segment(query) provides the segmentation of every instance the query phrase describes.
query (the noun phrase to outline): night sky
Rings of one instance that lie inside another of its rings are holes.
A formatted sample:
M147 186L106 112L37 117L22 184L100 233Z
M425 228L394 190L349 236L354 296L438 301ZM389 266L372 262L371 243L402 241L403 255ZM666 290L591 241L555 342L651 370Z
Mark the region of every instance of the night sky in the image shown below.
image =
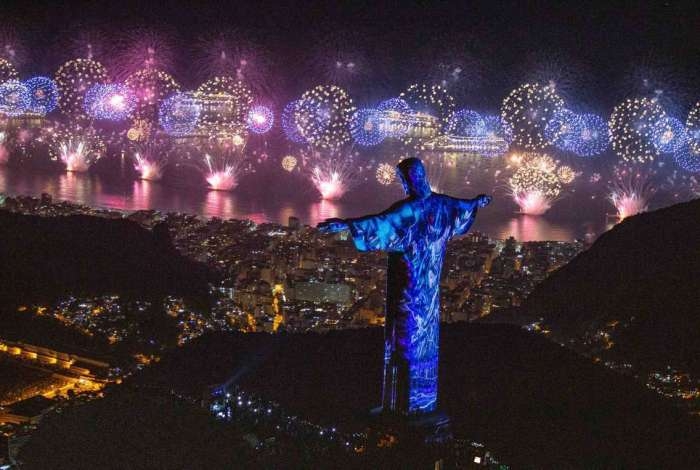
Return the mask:
M183 1L32 1L2 2L0 36L17 38L24 47L17 61L21 74L52 73L60 63L78 54L85 42L95 43L96 58L106 63L112 72L120 67L111 63L126 47L126 39L147 30L162 39L172 53L171 70L184 85L194 87L204 79L201 65L207 41L223 33L229 40L250 46L264 66L264 75L271 98L281 102L318 83L336 81L347 87L360 103L396 94L412 82L438 80L458 67L462 70L451 91L460 103L481 108L496 108L509 90L526 81L554 79L560 91L585 110L606 112L624 97L662 91L668 106L684 111L696 100L700 62L700 6L695 2L553 2L306 2L250 1L223 2ZM340 58L356 62L358 73L346 80L324 73Z

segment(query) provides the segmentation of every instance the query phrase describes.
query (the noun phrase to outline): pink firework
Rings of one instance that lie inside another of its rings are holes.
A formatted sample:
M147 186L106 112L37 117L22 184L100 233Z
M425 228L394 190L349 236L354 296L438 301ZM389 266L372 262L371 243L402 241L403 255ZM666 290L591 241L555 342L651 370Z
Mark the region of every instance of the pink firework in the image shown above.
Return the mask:
M134 168L139 174L139 178L143 180L157 181L162 178L164 164L163 162L150 160L136 152L134 156L135 163Z
M276 76L271 71L271 61L266 50L259 45L252 42L239 33L227 31L226 33L215 33L209 36L199 39L195 45L195 67L199 76L203 80L218 76L233 75L238 80L246 83L255 89L256 93L266 95L276 88L271 81Z
M68 141L61 143L59 151L61 161L66 165L66 170L70 172L86 172L90 166L89 150L83 141L70 139Z
M53 160L61 161L65 165L66 171L73 172L86 172L93 163L106 154L106 146L103 140L93 127L68 127L58 126L45 129L48 134L49 142L49 154Z
M157 69L167 71L172 70L175 59L175 48L173 44L172 36L161 32L140 29L129 32L124 42L123 52L119 56L117 60L119 64L118 71L118 78L123 78L139 70L146 69Z
M61 55L69 52L71 57L95 60L105 64L110 71L115 64L113 60L116 55L115 43L107 38L102 30L94 29L87 29L81 28L76 31L72 31L68 34L64 35L62 39L52 47L55 48L56 54Z
M651 179L653 175L651 171L643 167L627 166L619 166L614 168L613 173L613 179L609 185L609 193L608 198L615 207L620 221L628 217L644 212L648 209L648 202L655 190L651 183Z
M514 202L519 206L521 213L531 215L542 215L550 209L553 202L553 198L546 196L543 192L536 190L532 191L526 191L517 193L513 195Z
M358 184L363 168L355 163L356 154L348 150L329 153L313 151L302 156L302 163L305 167L310 181L324 200L332 201L341 199L346 193Z
M364 168L356 163L357 153L350 148L342 148L334 150L325 149L321 150L307 148L299 153L297 164L320 195L323 200L331 201L340 199L350 190L358 184Z
M229 191L235 189L239 182L240 177L248 167L249 162L245 159L245 149L247 134L243 134L224 139L213 139L202 149L203 153L203 169L205 178L211 189L222 191Z
M10 25L10 21L6 21L0 28L0 58L3 58L18 67L24 65L28 57L27 51L23 43L20 39L20 35L17 27Z
M6 163L9 159L9 153L6 147L6 134L4 131L0 131L0 164L2 164Z
M645 212L648 208L648 201L644 196L636 192L612 192L609 197L611 201L617 210L619 219L622 220L630 216L635 215L641 212Z
M162 179L164 169L168 161L170 150L172 149L167 140L152 135L142 142L133 142L134 153L133 151L134 168L138 173L140 179L144 180L157 181Z
M205 178L211 189L221 191L231 191L238 185L239 167L235 165L224 165L223 168L216 168L212 158L208 153L205 157L209 170L206 175Z
M563 184L556 172L556 165L552 166L542 158L532 158L523 163L508 180L509 191L514 201L520 208L520 213L532 215L541 215L550 209L552 205L559 197L563 188Z
M322 170L319 166L313 169L311 176L311 180L313 184L319 192L324 200L337 200L343 197L348 188L341 173L333 170Z

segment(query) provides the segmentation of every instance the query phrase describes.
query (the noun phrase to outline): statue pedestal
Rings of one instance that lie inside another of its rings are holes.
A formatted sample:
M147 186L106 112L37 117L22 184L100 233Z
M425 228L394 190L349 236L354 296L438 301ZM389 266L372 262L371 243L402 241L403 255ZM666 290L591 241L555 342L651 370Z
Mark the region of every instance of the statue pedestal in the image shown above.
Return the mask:
M400 466L404 464L412 468L439 469L444 467L445 461L451 460L453 452L453 438L450 425L450 419L445 413L437 412L421 415L401 415L384 413L379 408L372 410L370 425L369 444L377 453L383 453L388 460Z

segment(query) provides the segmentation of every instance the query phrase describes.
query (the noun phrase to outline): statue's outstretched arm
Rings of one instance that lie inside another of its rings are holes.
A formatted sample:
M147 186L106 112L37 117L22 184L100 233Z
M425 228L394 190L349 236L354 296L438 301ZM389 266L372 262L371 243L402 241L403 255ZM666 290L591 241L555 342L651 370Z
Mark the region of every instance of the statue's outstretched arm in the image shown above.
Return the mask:
M413 215L407 212L405 201L398 201L388 208L381 212L376 214L372 214L355 218L344 219L338 218L329 218L317 225L317 229L322 233L327 234L350 230L350 224L357 223L361 223L372 220L378 221L387 219L392 217L396 217L397 213L402 218Z
M454 203L453 222L453 228L451 236L457 236L465 234L469 229L473 223L476 217L477 209L485 207L490 203L492 199L491 196L482 194L472 199L459 199L453 198Z
M381 250L390 251L401 251L407 242L408 234L416 219L413 208L410 202L404 200L396 203L381 213L350 219L330 219L318 225L319 230L323 233L334 233L340 231L347 230L351 232L356 248L361 251Z
M345 231L350 229L346 220L338 218L330 218L316 225L320 233L324 234L328 234L340 232Z
M483 208L489 205L492 200L492 196L484 194L481 194L472 199L463 199L460 201L464 201L472 204L476 204L479 208Z

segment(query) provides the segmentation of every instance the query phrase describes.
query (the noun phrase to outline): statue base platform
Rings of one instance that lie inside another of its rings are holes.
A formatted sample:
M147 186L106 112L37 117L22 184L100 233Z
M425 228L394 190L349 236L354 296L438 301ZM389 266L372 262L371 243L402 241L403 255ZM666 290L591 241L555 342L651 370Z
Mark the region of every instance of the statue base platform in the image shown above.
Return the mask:
M450 458L453 452L453 438L448 415L439 411L426 414L414 415L402 415L384 412L381 408L374 408L370 414L370 426L369 445L375 448L378 452L395 453L397 457L406 458L417 468L442 468L441 463Z

